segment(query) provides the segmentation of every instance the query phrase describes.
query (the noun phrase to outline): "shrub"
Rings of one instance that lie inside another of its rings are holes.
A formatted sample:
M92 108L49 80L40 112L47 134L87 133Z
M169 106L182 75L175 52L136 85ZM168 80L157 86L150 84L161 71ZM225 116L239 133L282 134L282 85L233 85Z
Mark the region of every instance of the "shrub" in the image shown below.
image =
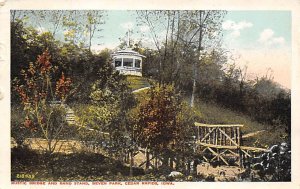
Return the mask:
M286 143L282 143L277 145L273 145L269 150L269 151L262 154L257 158L253 158L251 161L252 163L251 167L255 170L257 170L257 173L262 181L291 181L291 152L290 147L291 146Z

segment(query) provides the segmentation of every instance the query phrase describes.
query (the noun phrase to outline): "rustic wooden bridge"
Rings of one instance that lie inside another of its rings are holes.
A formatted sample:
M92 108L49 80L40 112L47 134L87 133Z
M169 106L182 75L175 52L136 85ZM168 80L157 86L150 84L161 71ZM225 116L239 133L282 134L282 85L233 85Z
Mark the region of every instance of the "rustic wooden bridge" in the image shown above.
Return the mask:
M197 137L196 135L197 152L201 153L205 161L209 163L215 161L220 161L229 166L232 163L242 167L243 165L243 161L248 158L254 156L256 152L262 152L267 151L267 149L243 146L243 140L241 129L244 126L239 124L220 125L216 125L206 124L195 122Z

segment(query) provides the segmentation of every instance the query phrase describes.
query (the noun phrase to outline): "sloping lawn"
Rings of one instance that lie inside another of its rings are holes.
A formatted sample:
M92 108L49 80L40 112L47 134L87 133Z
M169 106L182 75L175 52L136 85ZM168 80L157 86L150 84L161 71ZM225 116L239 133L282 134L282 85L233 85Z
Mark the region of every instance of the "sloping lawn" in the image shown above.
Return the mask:
M148 81L149 80L143 77L135 76L126 76L126 78L129 83L129 87L133 90L135 90L140 89L145 87L149 87L150 85Z

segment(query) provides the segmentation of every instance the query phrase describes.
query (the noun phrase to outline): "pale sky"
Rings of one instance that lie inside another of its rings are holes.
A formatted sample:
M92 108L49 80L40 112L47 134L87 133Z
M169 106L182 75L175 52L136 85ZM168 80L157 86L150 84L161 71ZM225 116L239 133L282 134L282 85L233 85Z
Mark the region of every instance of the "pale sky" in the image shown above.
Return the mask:
M284 86L284 87L291 88L291 64L292 60L291 47L291 13L288 11L229 11L223 23L224 37L224 46L227 48L232 50L239 58L236 62L240 65L247 65L249 74L248 75L253 77L265 75L268 69L271 68L273 72L274 80Z

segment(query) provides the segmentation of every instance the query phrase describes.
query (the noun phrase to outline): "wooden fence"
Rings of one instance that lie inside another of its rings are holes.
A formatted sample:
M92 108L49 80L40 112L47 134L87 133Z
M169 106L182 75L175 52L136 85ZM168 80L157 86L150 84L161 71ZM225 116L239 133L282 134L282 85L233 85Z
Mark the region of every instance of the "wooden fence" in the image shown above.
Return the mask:
M214 125L206 124L195 122L197 137L196 135L196 140L197 148L203 156L203 158L206 162L221 161L227 165L235 164L239 166L243 166L243 161L247 158L252 157L256 152L267 151L266 149L258 148L243 146L242 135L241 128L242 130L243 125L239 124L221 125Z

